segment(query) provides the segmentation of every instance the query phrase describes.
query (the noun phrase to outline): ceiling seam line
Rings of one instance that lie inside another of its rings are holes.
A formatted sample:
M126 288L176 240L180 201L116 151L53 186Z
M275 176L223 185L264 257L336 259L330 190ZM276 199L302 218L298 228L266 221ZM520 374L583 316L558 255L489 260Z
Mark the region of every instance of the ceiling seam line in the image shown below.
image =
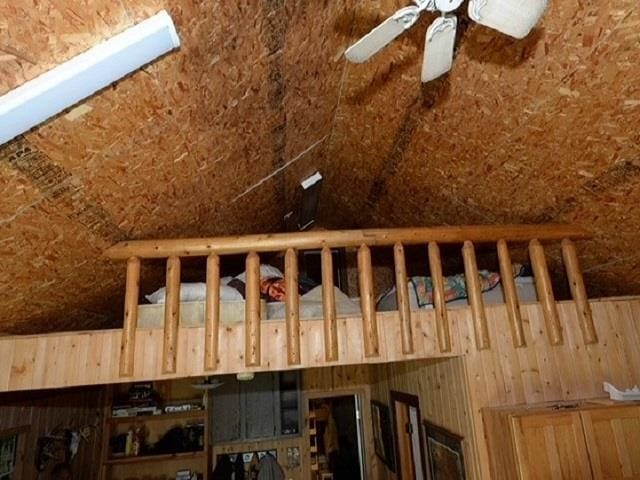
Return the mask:
M234 203L235 202L260 186L265 183L269 180L285 170L290 166L299 160L312 150L317 146L324 142L328 137L328 135L326 135L320 139L304 150L291 160L287 162L259 181L232 199L230 203Z

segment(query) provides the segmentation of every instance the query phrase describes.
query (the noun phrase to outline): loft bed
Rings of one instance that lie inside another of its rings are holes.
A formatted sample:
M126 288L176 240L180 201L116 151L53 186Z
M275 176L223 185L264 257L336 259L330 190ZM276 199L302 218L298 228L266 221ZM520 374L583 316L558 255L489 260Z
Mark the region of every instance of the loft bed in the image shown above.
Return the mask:
M416 359L458 356L491 349L493 344L509 338L510 348L525 348L536 318L540 318L549 346L562 345L567 334L572 342L579 336L585 345L598 342L592 311L584 286L574 242L588 237L586 230L568 225L512 225L455 227L322 231L212 238L127 241L116 244L105 252L106 257L127 262L123 329L0 338L0 354L12 360L0 366L0 391L145 380L342 365L381 363ZM412 309L411 281L407 274L404 247L412 244L426 247L432 286L432 309ZM284 254L283 282L287 293L278 307L279 315L271 315L260 294L261 256L280 252ZM466 307L458 308L447 302L440 247L444 245L460 245L466 281ZM357 248L359 299L349 299L334 287L332 248ZM150 259L166 259L165 301L161 304L140 305L140 263ZM376 305L371 251L371 247L393 248L395 289ZM543 245L560 241L573 301L556 302ZM181 302L181 258L201 256L206 266L203 300ZM226 300L221 293L221 263L227 255L245 255L244 299ZM322 283L311 292L313 299L298 295L298 253L310 250L321 250ZM495 296L495 290L484 294L476 259L475 246L489 244L497 248L502 294ZM515 279L509 246L527 245L534 278ZM59 371L50 376L45 373L51 361Z

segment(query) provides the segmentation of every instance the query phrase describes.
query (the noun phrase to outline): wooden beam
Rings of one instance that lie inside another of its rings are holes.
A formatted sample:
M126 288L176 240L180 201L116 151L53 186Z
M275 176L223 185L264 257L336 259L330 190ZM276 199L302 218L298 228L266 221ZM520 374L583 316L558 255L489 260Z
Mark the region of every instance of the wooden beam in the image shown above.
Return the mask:
M490 348L490 341L485 308L482 296L482 290L480 282L474 246L472 242L465 241L462 249L462 253L464 262L466 286L468 300L471 307L472 313L476 346L478 350L482 350Z
M572 241L565 238L562 242L562 254L573 299L575 303L579 321L583 337L583 341L587 344L597 343L598 339L588 298L580 265L575 246Z
M377 325L377 318L375 308L375 298L373 280L373 275L370 250L368 246L363 244L358 250L357 257L360 300L361 306L363 326L365 357L373 357L379 355L379 341Z
M516 284L515 284L512 264L507 242L501 239L497 243L497 247L500 270L501 280L509 321L513 344L517 348L526 346L526 343Z
M138 309L141 263L139 258L135 257L130 257L127 262L125 294L124 311L124 321L121 344L120 357L120 376L127 377L133 375L135 358L135 340L137 328L137 317Z
M285 278L286 288L285 307L286 311L285 315L286 325L287 349L287 357L289 365L296 365L300 364L300 317L299 310L298 273L298 259L297 252L293 249L288 249L285 254Z
M172 256L167 259L166 270L166 293L164 311L164 335L163 358L163 373L174 373L176 370L176 363L178 339L178 329L180 310L180 291L181 287L180 278L180 258L176 256Z
M338 360L338 338L336 312L333 271L332 253L330 248L324 247L321 251L322 283L323 309L325 358L329 362Z
M245 363L247 367L251 367L260 366L261 360L261 333L260 329L261 325L260 293L260 260L259 255L255 252L250 252L246 258L245 310Z
M400 324L400 330L402 342L402 351L405 355L414 353L413 334L411 319L411 312L408 289L408 282L406 270L406 263L403 245L397 242L394 246L394 260L395 270L396 292L397 302Z
M207 259L206 274L206 292L205 315L205 370L215 370L218 362L220 314L220 257L215 254L210 254Z
M589 232L577 226L548 224L544 225L466 226L460 227L414 228L323 231L202 238L128 241L121 242L106 250L105 255L113 259L125 259L135 256L142 258L165 258L171 256L208 256L211 252L219 255L232 254L243 254L247 252L272 252L285 250L291 248L299 250L319 249L325 247L358 247L363 244L370 246L389 246L400 242L405 245L435 242L443 244L451 243L458 244L467 240L477 243L493 243L500 239L515 242L527 242L533 238L544 240L580 239L589 237Z
M529 251L532 267L534 273L537 295L542 307L549 340L552 345L561 345L563 341L562 327L560 323L559 316L552 287L552 284L548 269L543 246L536 238L529 243Z
M440 252L439 245L435 242L429 242L428 247L428 252L430 272L433 286L433 298L436 317L436 330L439 348L443 352L447 352L451 351L451 344L450 331L446 307L444 289L444 281L442 271Z

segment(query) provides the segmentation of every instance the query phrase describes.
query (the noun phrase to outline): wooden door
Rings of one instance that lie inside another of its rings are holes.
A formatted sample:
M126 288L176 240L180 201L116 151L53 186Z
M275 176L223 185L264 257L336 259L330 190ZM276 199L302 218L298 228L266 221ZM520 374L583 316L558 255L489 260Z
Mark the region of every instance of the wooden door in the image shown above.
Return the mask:
M621 406L587 410L581 412L588 450L590 455L594 477L596 479L640 479L640 406Z
M411 438L411 433L409 429L409 410L407 405L397 401L394 404L396 435L397 440L398 474L399 478L406 480L415 480L413 468L413 452Z
M573 480L592 479L592 475L580 415L577 411L565 412L543 412L536 414L510 417L515 446L516 462L520 479L527 480L548 480L552 479Z

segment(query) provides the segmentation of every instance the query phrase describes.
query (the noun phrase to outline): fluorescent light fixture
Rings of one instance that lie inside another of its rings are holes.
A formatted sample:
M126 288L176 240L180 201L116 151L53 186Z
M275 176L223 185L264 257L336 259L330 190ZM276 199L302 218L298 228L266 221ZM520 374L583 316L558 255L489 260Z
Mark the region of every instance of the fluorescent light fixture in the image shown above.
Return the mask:
M171 17L164 10L155 15L101 43L0 97L0 145L23 133L139 68L179 46L180 41Z
M548 0L470 0L468 7L469 17L475 21L486 26L493 28L503 33L519 39L526 37L541 18L547 6Z

